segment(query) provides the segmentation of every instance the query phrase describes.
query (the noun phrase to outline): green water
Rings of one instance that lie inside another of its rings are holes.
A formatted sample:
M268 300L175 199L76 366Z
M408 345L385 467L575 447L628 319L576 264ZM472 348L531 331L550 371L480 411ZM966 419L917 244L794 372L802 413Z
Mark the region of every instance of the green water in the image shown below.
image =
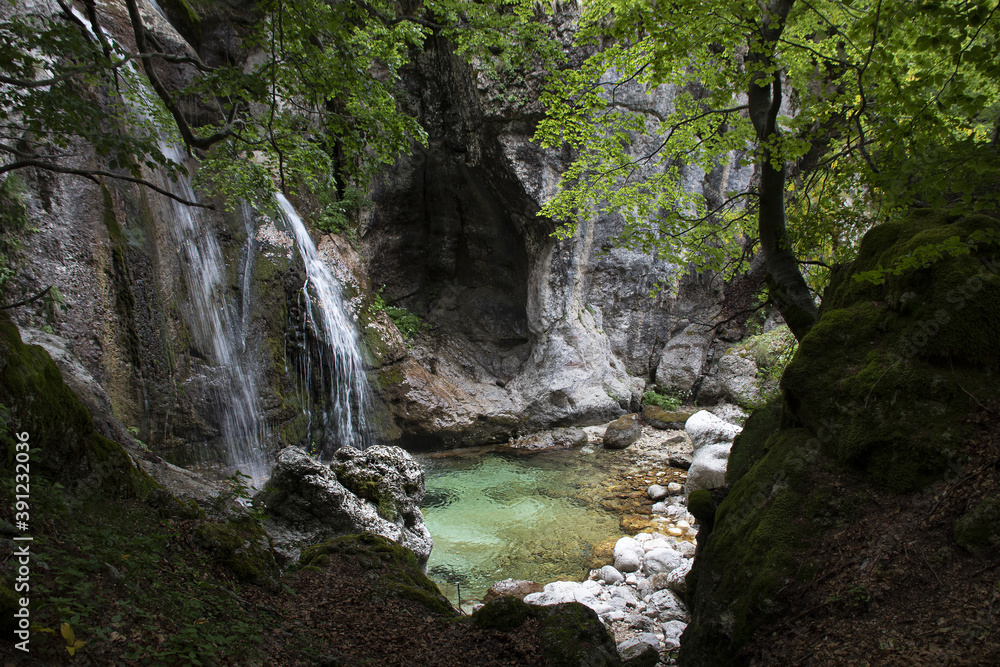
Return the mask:
M601 451L569 450L518 457L470 450L446 455L418 457L426 472L426 497L421 511L435 543L428 564L428 574L454 602L460 585L462 600L479 599L493 582L510 577L545 583L560 579L580 579L585 575L584 564L593 544L621 534L617 517L598 507L603 481L609 478L611 462Z

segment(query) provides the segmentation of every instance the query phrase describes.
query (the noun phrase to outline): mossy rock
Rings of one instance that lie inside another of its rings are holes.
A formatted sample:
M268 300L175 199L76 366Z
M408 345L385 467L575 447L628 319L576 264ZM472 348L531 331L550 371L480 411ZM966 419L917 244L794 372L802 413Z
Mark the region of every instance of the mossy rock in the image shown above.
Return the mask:
M953 237L966 238L980 228L1000 229L1000 221L984 216L957 217L946 214L917 213L904 222L880 226L865 236L856 263L832 281L819 320L802 341L781 382L790 418L816 432L826 452L841 463L863 470L879 487L898 492L914 490L936 478L953 457L963 434L956 425L976 404L1000 393L997 383L986 370L998 368L1000 356L1000 277L991 261L998 249L985 244L967 256L944 259L925 268L910 269L899 276L888 274L881 286L853 279L856 274L883 266L889 267L916 248Z
M702 527L709 527L713 525L715 516L716 508L712 498L712 491L708 489L698 489L690 493L688 500L688 510L697 520Z
M178 498L164 489L157 489L151 493L146 503L158 510L160 517L166 519L172 518L189 520L206 518L206 513L193 498L185 500Z
M412 551L383 537L370 533L339 536L303 550L297 565L298 569L328 567L331 563L331 556L336 555L359 563L369 570L384 569L384 573L379 576L377 586L384 593L418 602L434 612L446 616L455 616L457 613L435 584L424 573Z
M543 607L544 613L541 617L541 642L544 655L550 667L619 667L621 663L614 638L609 633L594 611L579 602L571 602Z
M32 473L60 483L71 489L98 489L111 494L130 497L145 497L158 486L143 470L136 465L121 446L97 433L91 414L64 382L57 366L45 350L38 346L23 344L17 329L6 314L0 312L0 404L8 406L12 423L17 432L28 432L31 448L42 450L32 461Z
M194 532L194 540L200 546L211 552L216 559L236 575L241 582L252 583L273 590L277 590L280 576L280 571L274 559L269 538L258 522L247 519L241 521L225 523L206 522L199 525Z
M956 236L966 238L977 229L1000 229L1000 222L991 218L921 212L902 222L881 226L866 234L855 264L834 274L817 322L804 338L781 380L782 404L771 403L750 416L730 455L728 482L732 489L714 512L714 528L702 545L687 581L687 600L692 616L681 647L681 664L713 667L740 664L740 651L757 631L789 614L780 592L796 582L808 582L820 565L801 558L806 545L829 530L845 527L870 510L869 489L901 493L917 491L949 470L964 438L963 419L975 406L1000 394L995 378L1000 360L1000 268L990 262L999 248L984 244L967 256L947 258L931 265L885 276L882 285L854 280L853 275L893 265L917 248ZM959 520L955 539L973 546L993 540L995 506L984 503ZM698 515L712 512L707 499L692 495L692 511Z
M379 478L350 472L346 465L337 465L333 469L337 477L337 481L359 498L370 502L375 505L377 511L381 517L389 521L394 521L399 515L399 509L390 494L382 489Z
M768 438L776 432L780 426L782 413L782 401L780 396L773 396L763 406L754 410L747 419L742 431L735 437L729 456L726 477L727 484L732 485L758 460L766 453L765 444Z
M538 607L526 603L514 596L503 596L489 602L477 610L472 617L474 623L483 628L501 630L512 630L519 627L530 618L538 616Z
M990 497L983 500L964 514L956 523L954 531L955 540L959 545L972 552L977 552L1000 542L1000 497Z
M659 406L651 404L646 404L642 406L642 419L651 426L658 429L665 430L682 430L685 423L692 413L686 412L668 411Z

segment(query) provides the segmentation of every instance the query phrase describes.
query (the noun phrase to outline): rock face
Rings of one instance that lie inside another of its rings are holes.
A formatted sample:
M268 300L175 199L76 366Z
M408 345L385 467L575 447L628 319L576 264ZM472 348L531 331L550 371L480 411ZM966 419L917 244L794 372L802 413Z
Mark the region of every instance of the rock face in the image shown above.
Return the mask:
M996 263L997 244L983 244L966 256L944 258L925 267L885 275L881 285L853 278L861 273L891 266L921 247L970 236L975 230L1000 230L995 218L956 215L924 210L901 222L884 224L866 233L855 263L833 275L817 323L804 338L781 380L783 400L753 413L732 447L727 483L732 489L722 498L702 492L700 516L714 512L714 524L699 535L699 555L686 582L693 618L681 641L681 664L696 666L739 665L738 654L755 635L796 611L781 594L829 565L821 555L803 559L805 547L833 531L855 531L859 516L880 511L869 499L875 490L898 499L909 497L921 508L928 484L948 473L963 442L957 425L976 407L1000 396L996 380L1000 334L1000 267ZM822 625L831 610L810 616L810 623ZM948 604L943 600L925 600L929 608Z
M334 536L353 533L368 532L383 536L412 550L422 565L430 555L432 541L418 506L424 495L423 472L419 465L404 451L396 447L375 446L362 452L349 447L338 449L332 468L317 461L298 448L290 447L279 452L270 480L254 499L269 515L266 527L274 542L275 550L288 561L295 561L302 548Z
M707 355L713 341L713 336L707 327L699 325L689 325L667 342L660 357L656 373L656 384L664 389L691 393L703 372Z
M409 71L408 110L421 120L429 135L429 146L397 162L375 185L372 210L366 213L363 251L370 264L373 284L385 284L387 297L425 318L431 329L413 341L409 360L384 366L378 371L391 409L406 433L428 446L472 445L566 424L598 424L637 409L645 378L671 371L675 361L661 359L665 341L689 329L689 319L701 318L718 298L717 285L710 279L690 276L649 255L612 247L611 239L621 230L621 221L610 215L580 224L575 240L551 239L552 223L535 217L541 203L553 194L559 173L567 167L566 156L541 150L530 141L540 109L535 95L543 73L528 73L524 81L503 83L518 92L518 102L496 100L498 82L475 78L443 40L432 39ZM749 174L726 168L710 174L690 174L690 187L740 180ZM636 90L628 92L654 115L671 105L672 93L665 89L650 99ZM660 281L676 286L649 297Z
M372 206L361 214L360 256L344 239L329 234L317 238L318 255L343 284L346 310L358 322L386 414L377 416L384 441L415 447L449 447L498 442L547 428L604 423L636 409L648 379L701 372L707 353L691 320L704 320L721 294L717 280L675 268L651 255L611 247L623 224L613 215L582 222L575 239L554 240L552 222L536 218L540 203L552 195L569 156L541 150L530 141L542 108L536 99L544 72L532 72L520 83L478 79L446 41L432 37L407 71L402 106L427 128L429 143L381 174L371 188ZM283 446L316 447L328 455L340 444L328 420L309 417L323 412L329 391L315 349L316 337L305 324L304 271L294 239L281 221L214 201L217 211L200 213L197 230L179 237L181 211L159 194L112 180L105 186L44 173L23 172L28 214L38 231L27 239L27 265L16 287L30 293L52 284L64 297L63 305L30 304L14 313L18 327L53 331L71 364L77 364L101 389L114 414L157 453L178 464L225 460L227 444L257 441L271 455ZM209 65L247 56L234 44L246 2L203 5L196 30L183 3L163 2L177 29L151 11L147 26L170 52L198 52ZM207 309L220 315L232 356L219 352L190 291L202 282L187 270L189 241L211 237L219 245L219 282L209 291L227 298L226 305ZM412 341L405 341L385 313L370 310L372 287L385 286L385 299L421 317L428 327ZM750 172L724 166L708 174L687 173L688 188L707 191L740 189ZM648 98L637 88L626 93L653 117L671 107L673 92L665 88ZM251 420L237 425L225 409L243 388ZM91 147L77 146L81 166L105 167ZM500 84L517 89L517 102L499 98ZM252 382L234 382L229 371L238 366ZM308 223L310 201L296 201ZM680 339L701 351L682 354ZM566 30L572 17L560 13L557 19ZM674 356L664 355L666 341L674 341ZM659 283L671 286L650 297Z

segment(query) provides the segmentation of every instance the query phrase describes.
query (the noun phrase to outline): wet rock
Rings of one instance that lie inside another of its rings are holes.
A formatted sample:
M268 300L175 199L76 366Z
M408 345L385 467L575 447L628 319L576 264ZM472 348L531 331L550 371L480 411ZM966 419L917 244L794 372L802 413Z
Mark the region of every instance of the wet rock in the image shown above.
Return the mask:
M497 447L498 451L517 453L532 453L543 451L583 446L588 443L588 437L585 431L579 428L561 428L513 438Z
M603 441L606 448L613 449L624 449L638 440L642 433L642 428L637 414L630 414L621 417L609 424L605 432Z

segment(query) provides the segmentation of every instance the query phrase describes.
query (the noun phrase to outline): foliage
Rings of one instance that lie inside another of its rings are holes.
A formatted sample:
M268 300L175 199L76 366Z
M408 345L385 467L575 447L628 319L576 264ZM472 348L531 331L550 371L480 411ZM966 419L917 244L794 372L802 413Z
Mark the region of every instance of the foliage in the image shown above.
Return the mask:
M769 331L748 337L739 346L738 351L751 357L754 361L757 368L757 373L755 381L756 397L748 401L748 407L754 409L761 408L771 399L779 396L779 382L786 366L792 359L798 347L797 342L787 326L782 325Z
M322 209L319 215L314 221L315 226L320 230L343 235L352 241L357 241L358 235L356 228L352 226L350 218L362 208L371 204L363 191L356 187L350 186L345 189L343 194L338 197L335 188L320 191L319 198Z
M669 412L675 412L681 407L682 401L681 396L661 393L653 391L646 391L642 397L642 403L644 404L657 406Z
M9 282L16 276L20 258L24 235L30 231L25 203L23 197L23 185L16 174L9 174L0 185L0 295L5 294Z
M884 283L886 274L900 276L910 270L918 268L928 268L934 263L946 257L956 258L967 255L979 249L979 245L1000 243L1000 232L993 228L974 230L964 241L958 236L951 236L940 242L923 245L896 260L891 266L884 268L880 265L874 269L856 273L852 276L852 280L860 282L869 282L876 285Z
M415 119L400 109L401 69L431 34L452 38L462 53L492 67L521 66L545 41L545 29L533 20L537 5L527 0L491 0L474 3L458 0L399 4L385 0L264 0L238 19L241 41L229 63L205 63L195 58L159 53L149 41L135 0L126 0L129 22L112 24L131 33L109 37L96 10L84 17L61 4L63 12L50 15L27 9L0 23L0 152L10 157L0 173L29 166L91 178L108 177L136 181L178 198L146 179L147 169L176 174L183 168L167 158L166 142L199 150L198 181L233 207L245 202L266 208L275 185L283 190L301 188L326 197L323 228L343 227L345 210L361 201L350 189L364 187L376 170L427 137ZM70 166L67 161L82 143L93 146L102 166ZM189 21L200 22L194 8L185 4ZM197 109L197 126L186 110ZM196 10L216 11L210 2ZM123 45L134 41L135 51Z
M576 221L602 211L620 213L627 223L619 241L630 247L656 251L664 258L685 263L695 256L705 267L733 272L743 268L727 260L743 239L757 240L759 228L749 218L758 211L759 189L698 194L683 187L686 175L723 171L742 162L788 167L790 176L783 186L789 241L798 258L832 264L850 259L864 230L912 205L951 203L972 210L996 208L999 193L995 171L1000 127L1000 62L995 57L1000 36L999 8L984 1L915 3L892 0L827 1L775 0L765 4L743 0L711 5L693 0L674 1L666 12L660 2L597 0L585 5L576 41L594 52L579 68L563 70L554 77L543 99L548 114L538 127L537 139L548 148L570 147L579 155L562 177L562 189L541 211L563 223L561 234L572 235ZM784 101L776 132L765 137L754 131L746 94L766 82ZM623 88L627 85L674 94L669 116L646 113ZM825 271L813 271L813 288L825 280Z
M373 296L367 309L367 313L370 320L378 311L384 311L392 321L406 341L410 341L427 328L428 324L418 316L405 308L397 306L390 306L385 300L383 293L385 289L383 285Z

